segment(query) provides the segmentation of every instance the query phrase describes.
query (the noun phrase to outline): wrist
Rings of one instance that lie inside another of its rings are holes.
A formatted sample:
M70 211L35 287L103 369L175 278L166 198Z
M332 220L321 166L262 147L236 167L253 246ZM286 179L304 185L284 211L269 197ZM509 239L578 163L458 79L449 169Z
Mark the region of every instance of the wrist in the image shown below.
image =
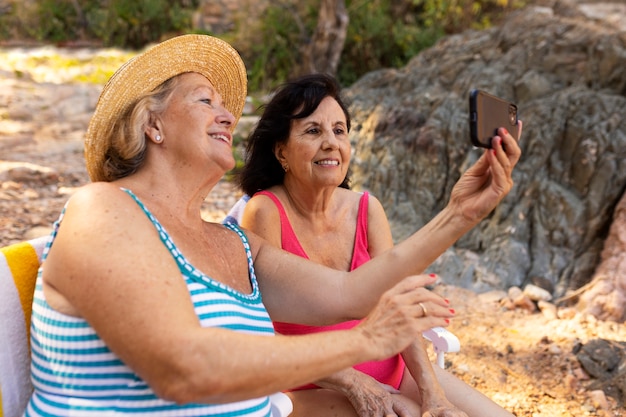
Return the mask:
M451 230L453 234L460 237L466 233L479 223L483 219L471 218L465 215L460 205L451 202L434 217L435 224L443 225Z
M346 368L316 382L316 384L323 388L333 389L341 392L345 394L349 393L353 387L357 384L356 377L358 377L354 374L358 372L352 368Z

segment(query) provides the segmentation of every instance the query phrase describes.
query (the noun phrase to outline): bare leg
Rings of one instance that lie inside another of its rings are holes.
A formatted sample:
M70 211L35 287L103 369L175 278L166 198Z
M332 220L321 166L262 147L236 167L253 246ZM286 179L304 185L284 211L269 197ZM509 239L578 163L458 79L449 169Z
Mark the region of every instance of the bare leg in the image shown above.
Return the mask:
M497 417L514 417L514 415L498 405L486 396L450 373L443 370L437 366L433 366L435 373L440 384L442 386L449 401L462 410L470 417L482 417L486 416Z
M289 417L358 417L353 407L345 396L337 391L326 389L311 389L291 392L287 393L293 402L294 409L292 413ZM413 416L421 416L420 408L415 402L403 396L399 395L397 397L406 404Z

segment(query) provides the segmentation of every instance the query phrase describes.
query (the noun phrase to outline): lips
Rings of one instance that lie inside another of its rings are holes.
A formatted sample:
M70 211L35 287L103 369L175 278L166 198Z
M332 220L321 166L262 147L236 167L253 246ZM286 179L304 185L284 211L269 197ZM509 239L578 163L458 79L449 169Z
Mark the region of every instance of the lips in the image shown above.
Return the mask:
M231 139L230 135L224 134L210 134L210 137L214 139L220 140L228 144L229 145L231 145Z
M315 164L325 166L339 166L339 161L335 160L319 160L321 161L316 161Z

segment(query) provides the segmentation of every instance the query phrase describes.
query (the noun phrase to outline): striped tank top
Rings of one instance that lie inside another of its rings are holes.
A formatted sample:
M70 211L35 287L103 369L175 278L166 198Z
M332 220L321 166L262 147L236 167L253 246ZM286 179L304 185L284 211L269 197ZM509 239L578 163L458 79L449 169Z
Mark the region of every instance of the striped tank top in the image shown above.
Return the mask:
M61 314L48 305L44 296L40 269L35 289L31 330L32 361L31 372L35 389L25 413L25 417L46 416L69 416L92 417L115 416L185 417L208 416L231 417L235 416L258 417L271 417L269 396L225 404L178 404L158 398L149 386L117 357L84 319ZM158 221L130 190L124 190L134 199L150 219L158 231L162 241L176 261L182 276L186 283L195 309L202 326L227 328L239 332L261 335L274 335L273 326L262 301L255 275L249 244L245 235L237 225L225 225L239 235L246 250L249 274L253 289L250 295L243 294L211 278L194 268L179 251ZM56 223L53 234L53 240L64 215L65 208ZM43 260L47 255L52 240L43 253Z

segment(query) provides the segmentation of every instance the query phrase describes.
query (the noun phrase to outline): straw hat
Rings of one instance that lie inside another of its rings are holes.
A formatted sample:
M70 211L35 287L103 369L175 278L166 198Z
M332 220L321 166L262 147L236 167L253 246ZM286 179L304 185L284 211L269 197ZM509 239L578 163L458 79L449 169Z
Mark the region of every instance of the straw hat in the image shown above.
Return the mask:
M105 153L109 146L104 137L117 118L122 116L138 98L150 92L167 80L177 75L188 72L196 72L205 76L213 85L223 98L225 107L239 120L243 110L247 92L247 76L245 67L237 51L223 40L207 35L183 35L165 41L150 48L128 61L118 69L105 85L99 99L87 130L85 142L85 156L88 173L92 181L104 180L103 167Z

